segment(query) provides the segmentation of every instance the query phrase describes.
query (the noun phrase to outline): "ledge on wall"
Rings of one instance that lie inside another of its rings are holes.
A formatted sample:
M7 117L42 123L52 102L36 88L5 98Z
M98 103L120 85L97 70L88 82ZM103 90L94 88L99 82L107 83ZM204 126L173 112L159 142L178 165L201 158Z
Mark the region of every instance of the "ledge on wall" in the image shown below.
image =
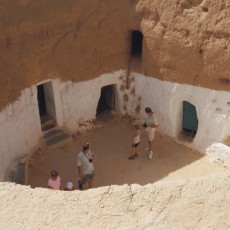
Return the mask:
M11 183L0 183L0 189L2 209L0 209L1 222L0 229L74 229L93 229L119 229L138 229L172 229L172 225L176 229L209 229L216 226L222 229L229 225L229 220L225 217L229 216L230 186L229 182L230 174L226 174L217 174L207 177L188 180L161 181L154 184L149 184L145 186L133 185L129 185L117 186L113 185L85 191L62 192L40 188L32 189L27 186L16 185ZM55 210L53 207L55 203Z
M221 162L224 166L229 167L230 167L230 147L221 143L213 143L213 144L209 146L206 150L206 154L210 157L211 160Z

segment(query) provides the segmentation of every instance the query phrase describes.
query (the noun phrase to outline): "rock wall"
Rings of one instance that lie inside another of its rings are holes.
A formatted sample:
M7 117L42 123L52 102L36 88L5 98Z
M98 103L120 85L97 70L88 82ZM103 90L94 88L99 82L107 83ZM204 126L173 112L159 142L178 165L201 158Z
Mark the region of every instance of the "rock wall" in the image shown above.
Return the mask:
M15 100L23 89L43 80L51 78L58 78L62 80L83 81L95 78L104 73L127 67L130 46L128 46L130 29L138 27L137 19L135 19L135 1L114 1L94 0L86 1L82 0L78 1L69 0L65 1L59 0L52 0L50 1L42 0L38 2L32 1L14 0L9 2L1 0L0 17L0 26L1 30L0 41L0 47L1 51L0 58L0 73L1 89L0 108Z
M171 136L176 137L181 128L181 100L192 100L198 110L200 128L197 136L191 146L203 152L214 141L221 141L229 136L229 113L230 69L229 64L230 58L229 31L230 5L228 0L214 2L210 0L153 0L125 1L121 0L113 1L98 0L82 1L42 0L38 1L24 0L14 0L10 1L0 0L0 61L0 105L1 145L2 149L1 162L6 162L34 147L41 133L37 107L37 98L36 85L43 82L54 79L57 120L58 124L76 130L78 121L94 118L100 87L107 82L112 82L119 85L117 77L112 80L114 71L127 69L131 72L141 73L135 76L135 87L129 87L128 83L134 85L134 77L130 82L126 82L128 73L123 72L123 85L118 86L117 90L123 94L116 99L125 102L118 105L120 112L135 115L143 110L143 106L150 105L156 110L161 118L161 130ZM131 38L131 30L140 30L143 34L143 46L142 59L130 58ZM85 83L83 89L92 90L93 101L79 88L78 82ZM31 96L22 96L25 89L33 90ZM92 106L83 108L83 99L90 101ZM82 100L75 104L71 97L78 97ZM79 113L78 107L85 111L86 117ZM109 78L101 82L99 75ZM214 122L211 128L207 121L209 119ZM16 135L15 130L16 126L21 135ZM4 164L3 172L9 163ZM25 102L19 104L18 99ZM154 98L162 99L157 102ZM148 76L145 81L143 76ZM162 80L161 84L156 79Z
M60 82L56 84L56 90L60 97L60 107L62 108L57 116L59 116L58 120L62 120L63 122L58 124L66 127L74 132L78 131L81 127L82 124L87 125L87 122L91 122L96 119L97 108L98 104L101 94L101 90L103 86L113 85L114 89L115 105L115 111L119 113L124 114L122 107L123 103L122 92L120 89L120 85L122 84L123 76L125 75L124 71L119 70L113 73L104 74L95 79L90 80L82 82L76 83L70 81L66 82ZM82 127L86 129L86 126Z
M140 105L140 110L142 117L145 117L144 108L150 106L155 112L159 120L159 126L158 130L172 137L176 140L205 154L207 148L214 142L222 142L230 136L230 128L229 124L230 114L229 92L212 90L190 85L184 84L173 83L162 81L136 73L132 73L134 80L134 87L137 98L141 96ZM186 101L192 104L196 107L198 122L198 129L194 139L190 142L185 139L181 141L180 139L180 135L182 131L183 101Z
M228 25L230 21L230 2L227 0L216 1L208 0L176 0L168 1L166 0L160 1L143 0L138 2L136 9L142 15L141 24L141 28L145 37L144 42L144 52L148 55L144 55L142 68L145 75L149 75L163 80L189 84L204 87L223 90L230 91L230 68L228 64L230 60L229 50L230 48L230 29Z
M224 230L230 228L229 218L230 186L230 174L220 174L203 178L188 180L159 182L143 186L136 185L112 186L103 187L82 192L78 191L69 192L55 191L39 188L33 189L23 186L10 183L0 183L0 203L1 207L0 212L1 219L0 224L0 229L4 230L11 229L98 229L220 229Z
M141 62L131 61L131 70L167 81L190 84L220 90L229 91L230 84L229 71L230 52L229 37L230 4L228 0L223 0L214 2L210 0L153 0L126 1L120 0L115 1L95 0L86 1L60 0L41 1L21 0L14 0L10 1L0 0L0 47L1 51L0 56L0 89L1 93L0 102L0 109L19 97L22 90L45 79L52 79L69 80L77 82L96 78L102 74L121 69L127 69L130 60L131 30L140 30L143 34L143 50Z
M133 72L127 77L125 70L121 70L114 72L101 75L94 79L82 82L62 81L58 79L50 79L39 82L38 85L42 84L51 86L53 95L49 91L49 96L53 98L54 104L48 107L55 108L54 115L58 126L64 127L73 132L92 127L92 123L96 118L97 108L101 93L101 88L108 85L113 85L115 92L115 111L123 115L128 115L142 119L145 119L144 107L149 106L155 111L159 121L159 126L158 131L172 137L177 141L201 152L206 154L206 149L215 142L222 142L230 136L229 117L230 111L229 96L228 92L212 90L190 85L167 82ZM32 85L31 87L24 90L18 100L13 103L8 105L0 114L0 147L1 151L0 158L0 181L4 180L7 169L16 159L31 151L33 148L37 147L39 139L42 133L39 114L36 85ZM196 108L198 120L198 129L195 138L190 142L180 139L182 128L183 101L187 101L193 104ZM221 156L221 149L215 152L217 158Z
M53 107L55 108L54 115L58 126L67 128L69 130L74 132L78 131L82 128L92 128L92 120L96 120L96 112L101 93L101 88L108 85L114 85L115 95L115 108L117 112L126 113L122 109L123 102L122 93L120 86L123 81L124 71L117 71L116 73L110 74L111 73L105 74L95 79L77 83L69 81L63 82L57 79L51 80L51 79L40 82L37 84L44 84L48 83L52 85L53 95L50 95L54 101ZM31 152L34 148L38 148L39 141L42 134L37 97L37 89L36 85L33 85L29 88L23 90L18 100L8 105L4 110L0 112L0 181L4 181L9 166L19 158ZM83 123L84 127L80 127Z

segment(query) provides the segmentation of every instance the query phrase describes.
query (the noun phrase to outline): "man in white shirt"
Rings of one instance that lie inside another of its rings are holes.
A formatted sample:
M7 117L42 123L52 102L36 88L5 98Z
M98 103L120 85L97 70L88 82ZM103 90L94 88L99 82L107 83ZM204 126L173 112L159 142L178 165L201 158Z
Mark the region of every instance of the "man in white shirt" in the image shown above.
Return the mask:
M87 143L83 145L83 149L82 150L78 155L77 160L77 164L80 181L79 182L79 189L81 190L83 189L83 185L88 182L89 188L92 188L93 186L93 180L95 175L94 172L94 167L93 163L94 159L94 154L90 149L90 145L91 144Z
M147 134L149 147L148 149L149 153L149 159L151 160L153 156L153 153L152 148L153 142L155 135L155 130L157 126L158 128L158 123L156 115L154 113L150 107L146 107L145 110L147 117L146 121L143 126L144 126L145 130Z

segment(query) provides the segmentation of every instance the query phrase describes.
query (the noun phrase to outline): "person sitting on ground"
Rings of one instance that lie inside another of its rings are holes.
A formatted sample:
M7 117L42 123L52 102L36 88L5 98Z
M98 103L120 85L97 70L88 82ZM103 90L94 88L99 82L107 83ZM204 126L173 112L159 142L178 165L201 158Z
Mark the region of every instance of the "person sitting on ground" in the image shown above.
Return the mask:
M149 159L151 160L153 156L153 152L152 148L153 142L155 135L155 130L157 126L158 128L158 123L156 115L154 113L150 107L146 107L145 110L147 117L146 121L143 125L147 134L149 147L146 150L150 151L149 152Z
M134 131L132 141L132 154L129 158L129 160L132 160L136 158L134 157L138 157L138 146L140 143L140 126L139 124L135 124L133 125Z
M56 190L60 190L61 188L61 179L59 175L58 177L58 172L56 170L52 170L51 172L51 176L48 181L48 188Z
M72 191L77 189L74 187L72 182L68 182L65 187L64 190L65 191Z
M94 154L90 149L90 145L91 144L87 143L83 145L83 149L82 150L78 155L77 160L77 164L79 176L80 180L79 179L78 185L80 190L83 190L83 185L88 182L89 188L92 188L93 186L93 180L95 175L94 172L94 163L93 165L94 158Z

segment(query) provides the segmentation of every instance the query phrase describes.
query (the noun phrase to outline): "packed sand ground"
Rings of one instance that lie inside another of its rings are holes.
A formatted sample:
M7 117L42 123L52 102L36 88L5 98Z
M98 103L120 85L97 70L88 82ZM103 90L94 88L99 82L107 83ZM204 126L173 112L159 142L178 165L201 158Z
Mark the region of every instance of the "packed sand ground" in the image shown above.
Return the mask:
M96 171L95 186L99 188L82 191L65 192L43 188L32 189L28 186L16 185L12 183L0 183L0 230L6 230L23 229L27 230L66 229L128 229L132 230L147 229L176 229L217 229L226 230L230 228L229 216L230 190L230 170L215 163L211 163L207 157L176 143L168 137L158 134L155 141L155 152L154 159L150 161L143 149L146 143L143 132L139 158L133 161L127 160L130 153L131 125L130 118L116 118L99 123L102 126L77 135L75 142L61 149L49 150L34 154L30 161L29 174L29 182L32 187L46 187L50 171L53 167L59 171L63 184L72 179L74 183L78 180L76 170L76 156L84 142L89 141L96 155L95 165Z
M113 115L108 119L103 118L103 121L99 121L97 127L91 130L85 131L76 135L75 141L67 146L57 149L46 149L41 154L35 153L31 158L28 169L28 184L34 187L47 187L47 181L50 175L51 169L56 169L61 177L63 186L70 180L77 186L78 176L76 162L77 155L81 150L82 146L85 142L89 142L95 155L95 187L111 185L136 184L143 185L161 180L182 179L206 176L214 173L225 172L230 172L230 170L210 161L208 157L177 143L170 138L159 133L157 133L154 143L154 159L149 161L147 153L144 149L147 145L147 140L144 130L141 134L141 143L139 149L139 157L134 160L128 160L131 150L132 122L130 118L122 118Z

